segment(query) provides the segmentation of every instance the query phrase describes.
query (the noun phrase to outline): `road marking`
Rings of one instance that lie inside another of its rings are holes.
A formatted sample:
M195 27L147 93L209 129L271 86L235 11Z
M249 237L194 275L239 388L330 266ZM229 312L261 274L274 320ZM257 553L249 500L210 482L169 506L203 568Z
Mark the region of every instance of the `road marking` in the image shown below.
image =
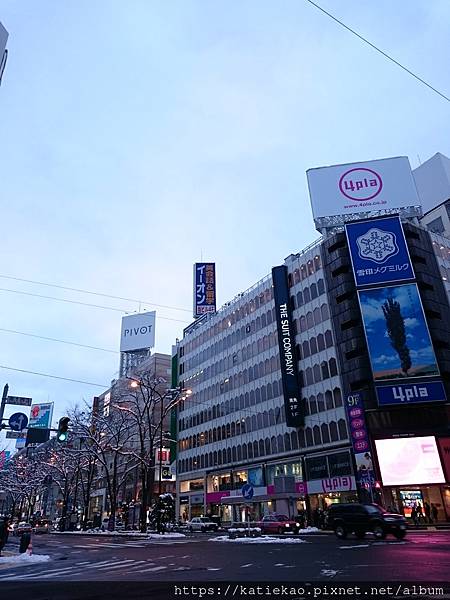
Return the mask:
M143 569L139 571L140 573L149 572L154 572L164 570L168 568L164 566L159 566L161 567L154 567L146 569Z
M241 568L247 568L252 566L254 564L252 563L247 563L249 564L241 565Z

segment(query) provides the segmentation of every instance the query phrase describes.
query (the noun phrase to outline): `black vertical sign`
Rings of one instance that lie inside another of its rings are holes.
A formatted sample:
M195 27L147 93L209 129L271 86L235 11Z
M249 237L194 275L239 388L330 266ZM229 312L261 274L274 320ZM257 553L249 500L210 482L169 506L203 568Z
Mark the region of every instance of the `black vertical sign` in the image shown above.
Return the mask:
M283 265L272 268L272 274L279 346L283 390L286 419L286 424L291 427L299 427L304 425L304 412L302 404L298 373L298 359L296 351L295 338L287 275L287 267Z

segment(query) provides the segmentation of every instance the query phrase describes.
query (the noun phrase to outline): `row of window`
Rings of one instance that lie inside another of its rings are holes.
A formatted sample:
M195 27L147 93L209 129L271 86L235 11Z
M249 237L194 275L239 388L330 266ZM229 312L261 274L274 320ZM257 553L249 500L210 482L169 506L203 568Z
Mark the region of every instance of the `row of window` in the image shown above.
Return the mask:
M306 279L311 275L321 269L321 259L319 255L317 255L312 259L307 261L307 263L303 264L298 268L288 275L288 282L290 287Z
M317 337L313 337L308 340L303 341L302 344L297 344L296 346L298 354L298 359L303 359L308 357L333 346L333 339L331 330L326 330L323 335L321 332Z
M179 431L181 431L227 415L237 411L241 411L270 399L276 398L282 394L282 383L280 379L275 381L241 394L224 402L219 404L215 404L210 407L192 415L179 419Z
M258 379L279 371L280 369L280 359L278 354L277 354L259 363L226 378L199 391L194 390L187 403L186 408L191 407L194 401L205 403L235 389L239 390L245 385ZM180 405L180 413L184 410L184 403ZM185 381L182 385L186 385Z
M328 361L323 360L320 364L314 364L313 367L309 367L304 370L299 370L299 380L301 388L330 378L338 374L337 363L336 358L332 358Z
M192 351L220 333L226 330L240 320L246 317L265 304L273 301L273 290L270 279L270 287L262 291L253 298L214 324L206 327L199 335L186 342L181 350L180 355L191 353Z
M317 284L313 283L308 287L306 287L299 291L295 294L291 296L292 300L293 308L295 309L300 307L321 295L325 293L325 285L323 279L318 279Z
M305 314L300 316L298 319L294 319L294 333L300 333L304 332L326 320L330 318L328 305L324 303L320 307L316 307L313 311L309 311Z
M288 432L256 441L241 444L231 447L200 454L193 457L179 459L177 465L180 473L184 473L222 465L235 464L236 462L279 454L308 447L319 446L333 442L348 440L347 424L343 418L337 422L324 423L319 427L318 425Z
M323 393L321 392L316 395L312 395L307 399L303 399L305 411L305 415L311 415L328 410L341 407L343 405L342 394L339 387L335 387L332 393L329 389Z
M180 365L180 373L194 368L216 356L222 352L231 348L235 345L246 339L246 337L255 333L271 324L275 318L275 307L259 316L246 325L236 329L227 336L217 341L197 354L187 359L184 363ZM265 336L261 336L261 344ZM269 335L273 335L271 332Z

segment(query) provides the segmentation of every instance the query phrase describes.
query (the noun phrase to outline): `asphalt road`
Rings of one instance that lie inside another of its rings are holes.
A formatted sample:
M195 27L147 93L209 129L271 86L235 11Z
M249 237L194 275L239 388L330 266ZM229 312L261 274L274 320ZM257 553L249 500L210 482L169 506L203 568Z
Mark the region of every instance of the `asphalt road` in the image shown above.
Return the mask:
M240 581L281 582L304 581L427 581L435 583L449 580L450 531L433 531L435 532L410 533L404 541L398 541L389 536L384 541L377 541L370 537L362 541L351 538L344 541L337 540L333 534L301 535L302 543L262 543L258 541L250 543L212 541L216 535L198 534L185 538L161 540L131 539L95 536L53 535L33 536L34 554L50 554L50 560L44 563L14 566L4 565L0 567L0 581L2 588L6 582L69 581L158 581L173 582ZM18 539L11 538L4 550L17 550Z

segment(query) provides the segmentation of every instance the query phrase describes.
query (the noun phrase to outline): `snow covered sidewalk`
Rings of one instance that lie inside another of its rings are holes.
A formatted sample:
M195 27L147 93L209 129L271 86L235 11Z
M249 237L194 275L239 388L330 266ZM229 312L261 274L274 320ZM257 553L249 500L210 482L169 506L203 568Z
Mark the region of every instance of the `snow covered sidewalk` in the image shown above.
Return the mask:
M135 531L125 531L121 532L115 531L89 530L85 531L66 531L62 532L56 531L50 533L53 535L67 535L90 536L88 535L99 536L130 537L135 537L147 539L165 539L186 538L185 534L174 532L168 532L164 534L160 534L153 532L143 533Z
M7 566L25 565L46 562L50 560L50 555L45 555L35 554L29 555L28 553L18 554L12 554L8 553L8 555L4 555L0 556L0 567Z

